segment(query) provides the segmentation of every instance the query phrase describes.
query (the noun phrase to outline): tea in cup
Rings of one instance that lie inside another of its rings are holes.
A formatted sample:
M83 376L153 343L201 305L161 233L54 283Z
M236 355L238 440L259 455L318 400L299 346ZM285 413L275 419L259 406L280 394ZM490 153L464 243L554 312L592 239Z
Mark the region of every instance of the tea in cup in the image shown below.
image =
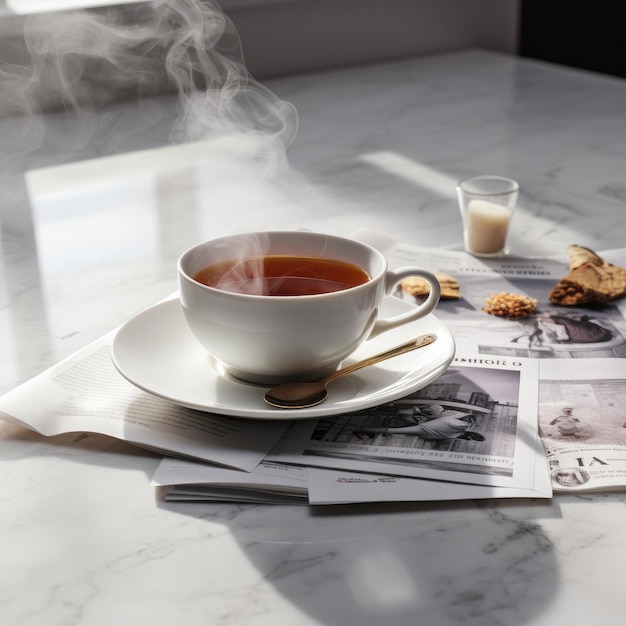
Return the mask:
M391 271L384 256L374 248L350 239L319 233L292 231L275 231L232 235L197 244L182 254L178 263L180 299L187 324L197 340L222 366L226 373L246 381L269 385L291 380L314 380L331 372L364 341L385 331L424 317L434 310L439 300L440 286L434 274L421 267L406 267ZM379 319L378 312L384 298L390 297L398 284L410 276L422 277L431 287L426 300L409 311L386 319Z

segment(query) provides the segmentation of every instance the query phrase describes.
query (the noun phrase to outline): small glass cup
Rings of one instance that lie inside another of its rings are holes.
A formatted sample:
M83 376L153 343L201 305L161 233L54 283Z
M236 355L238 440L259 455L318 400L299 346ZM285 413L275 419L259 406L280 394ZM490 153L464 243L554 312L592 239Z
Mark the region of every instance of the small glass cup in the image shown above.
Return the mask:
M463 179L459 182L456 188L463 223L464 245L467 252L480 257L501 257L508 255L507 238L510 221L513 215L519 194L519 185L514 179L498 176L485 175Z

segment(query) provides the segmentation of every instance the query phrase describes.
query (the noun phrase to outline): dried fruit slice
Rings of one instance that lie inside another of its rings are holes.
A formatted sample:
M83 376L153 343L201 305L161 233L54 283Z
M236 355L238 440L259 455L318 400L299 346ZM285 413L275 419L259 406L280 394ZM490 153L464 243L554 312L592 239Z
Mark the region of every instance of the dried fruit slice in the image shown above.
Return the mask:
M570 272L552 289L549 295L549 299L552 303L567 306L573 306L581 304L610 302L626 295L626 269L615 266L603 259L590 249L576 245L572 245L568 247Z

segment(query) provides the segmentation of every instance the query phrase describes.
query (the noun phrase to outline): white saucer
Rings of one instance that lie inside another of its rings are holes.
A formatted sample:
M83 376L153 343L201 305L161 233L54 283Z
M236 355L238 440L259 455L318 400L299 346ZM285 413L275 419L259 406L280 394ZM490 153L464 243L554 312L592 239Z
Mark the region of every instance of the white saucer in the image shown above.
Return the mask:
M188 408L231 416L262 419L305 419L344 413L379 405L407 395L429 384L442 374L454 357L455 345L452 335L442 323L433 315L386 332L364 343L343 365L363 359L425 333L435 333L438 338L434 344L363 369L329 384L329 397L320 405L305 409L280 409L267 405L263 398L266 387L244 383L224 374L219 364L198 344L188 328L178 299L170 299L144 310L125 323L116 334L112 346L112 360L119 372L134 385L154 395ZM394 297L386 299L381 308L381 315L386 317L404 312L413 305Z

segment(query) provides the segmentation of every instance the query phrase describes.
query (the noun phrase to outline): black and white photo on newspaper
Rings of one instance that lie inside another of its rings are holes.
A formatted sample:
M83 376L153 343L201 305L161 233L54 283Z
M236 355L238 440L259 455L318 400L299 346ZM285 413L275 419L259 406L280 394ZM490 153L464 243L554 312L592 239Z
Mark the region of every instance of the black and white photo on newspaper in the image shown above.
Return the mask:
M316 422L296 422L278 454L265 459L310 466L484 485L529 488L533 487L537 454L545 458L537 430L537 361L526 359L483 358L472 354L457 354L451 365L436 381L409 395L389 403L347 414L321 419Z
M554 491L594 491L626 489L626 364L625 360L605 359L575 359L562 362L542 362L540 367L539 430L548 457Z

